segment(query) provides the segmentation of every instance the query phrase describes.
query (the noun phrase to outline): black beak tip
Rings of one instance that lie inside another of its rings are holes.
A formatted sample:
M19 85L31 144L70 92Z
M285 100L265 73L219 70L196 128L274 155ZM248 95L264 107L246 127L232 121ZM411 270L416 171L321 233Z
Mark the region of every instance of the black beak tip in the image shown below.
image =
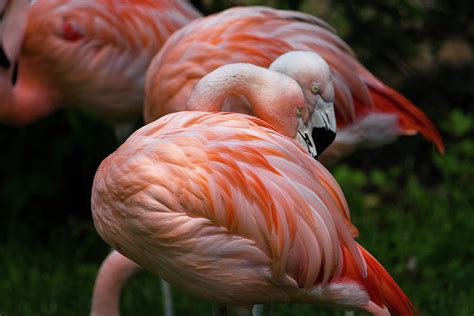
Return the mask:
M12 65L5 53L4 51L0 46L0 70L3 69L7 71L11 68ZM17 81L18 77L18 62L16 62L15 64L14 62L11 80L12 85L15 85Z
M334 140L336 136L335 132L325 127L315 127L312 131L312 137L316 147L317 156L316 159L322 154L325 149L331 145Z
M5 69L9 69L11 65L11 64L3 49L0 46L0 67Z

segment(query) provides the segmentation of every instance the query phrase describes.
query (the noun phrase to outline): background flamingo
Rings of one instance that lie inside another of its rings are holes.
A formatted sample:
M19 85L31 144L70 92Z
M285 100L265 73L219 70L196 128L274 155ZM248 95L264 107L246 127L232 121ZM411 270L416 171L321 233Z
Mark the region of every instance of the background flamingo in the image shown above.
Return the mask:
M334 179L295 142L278 133L269 125L259 120L237 114L207 114L199 112L183 112L167 116L137 131L117 151L103 162L95 177L92 200L93 216L97 230L108 243L134 260L189 292L219 304L241 305L245 312L254 303L285 302L326 302L341 306L355 306L378 315L401 314L410 315L414 312L411 303L377 262L352 240L356 230L351 224L346 203ZM266 118L284 135L294 137L297 133L299 115L308 111L302 91L298 84L287 77L255 66L238 64L225 66L205 77L195 93L199 103L203 94L207 95L210 108L223 101L222 96L237 88L250 100L255 113L269 113L276 107L283 114ZM257 78L262 89L256 90L249 74ZM275 99L278 91L281 97L279 104ZM223 80L226 73L231 81ZM213 96L208 87L215 88Z
M145 121L150 122L165 114L182 110L188 99L195 84L205 75L221 65L234 62L246 62L265 67L269 66L275 58L285 52L293 50L316 51L330 64L333 74L336 96L335 104L338 128L338 135L332 146L322 157L324 163L332 162L348 154L360 146L376 146L392 141L399 135L407 135L419 132L437 145L440 151L444 151L444 146L436 129L423 112L396 91L383 84L358 62L350 47L336 35L334 29L325 22L313 16L299 12L278 10L264 7L241 7L228 10L193 22L173 35L150 65L146 80Z
M172 33L200 15L187 1L155 0L121 1L36 1L32 4L28 14L24 11L28 9L26 0L9 1L5 13L5 21L2 31L2 45L4 58L0 61L3 68L0 78L0 122L12 124L25 124L38 119L62 106L77 107L110 119L117 123L135 122L141 115L143 100L143 85L145 72L152 58ZM21 30L26 27L23 39ZM21 52L17 49L22 41Z

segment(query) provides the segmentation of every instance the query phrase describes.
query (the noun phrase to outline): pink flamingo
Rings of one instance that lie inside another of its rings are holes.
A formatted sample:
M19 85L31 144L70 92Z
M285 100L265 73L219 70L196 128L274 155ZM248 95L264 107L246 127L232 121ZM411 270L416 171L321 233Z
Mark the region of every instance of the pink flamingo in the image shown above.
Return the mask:
M322 152L333 141L336 129L333 104L334 92L329 66L318 54L309 52L290 52L278 57L270 67L281 72L289 72L291 67L294 76L307 78L316 86L320 87L317 92L302 89L306 99L305 103L307 108L312 112L310 124L297 134L298 141L315 157ZM137 264L116 252L106 258L102 264L95 282L91 311L91 315L118 315L120 292L126 281L135 274L141 270ZM222 95L223 99L213 103L211 108L209 102L204 110L211 111L222 111L231 110L237 112L256 115L248 103L228 108L227 96L240 92L239 88ZM207 95L213 93L213 85L206 85L207 87L196 93L186 106L185 110L203 110L202 106L205 102ZM172 313L172 305L165 308L168 314ZM316 144L312 139L316 134L319 138ZM118 273L116 278L110 276L111 272ZM205 84L207 80L202 80L201 84ZM260 113L263 118L266 113ZM168 293L166 289L164 295Z
M289 51L299 50L317 52L328 62L332 69L335 92L335 105L338 128L338 133L334 143L321 157L323 163L333 162L347 155L359 146L378 146L394 140L400 135L410 135L418 132L435 143L440 151L444 151L444 146L439 133L424 113L408 100L397 92L384 84L359 63L350 47L336 35L334 29L322 20L304 13L280 10L263 7L237 7L194 21L171 36L160 52L153 60L148 71L145 86L145 103L144 116L146 122L150 122L166 114L182 110L190 96L196 83L204 76L221 65L230 63L245 62L265 67L269 66L277 56ZM312 84L303 78L293 78L309 91ZM230 104L242 102L240 98L229 99Z
M250 64L232 64L221 67L201 80L186 107L213 110L220 108L228 95L236 91L246 98L251 109L259 118L237 113L180 112L166 116L138 130L118 150L103 161L95 176L92 195L92 212L96 229L103 239L121 253L185 291L219 305L229 306L239 314L250 315L253 304L270 303L326 303L347 308L363 309L375 315L413 315L416 309L386 271L370 254L353 240L358 230L351 224L347 204L337 182L324 167L310 156L298 137L311 124L314 113L322 110L317 107L309 107L299 84L285 75ZM332 122L324 121L329 130Z
M143 91L145 72L151 60L172 33L200 15L187 1L160 0L110 1L36 0L30 7L27 0L0 1L0 10L5 16L0 32L0 122L12 124L26 124L38 119L63 106L77 107L95 113L118 123L134 121L141 117L144 95Z

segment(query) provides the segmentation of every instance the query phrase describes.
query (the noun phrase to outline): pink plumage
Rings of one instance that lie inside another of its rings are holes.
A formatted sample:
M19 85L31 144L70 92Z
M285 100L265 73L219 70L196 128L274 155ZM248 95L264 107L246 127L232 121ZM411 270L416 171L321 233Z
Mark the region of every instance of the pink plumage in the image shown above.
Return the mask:
M11 64L9 70L0 69L0 121L12 124L22 124L31 122L44 116L62 106L78 107L118 122L137 120L141 115L143 104L143 89L145 72L151 60L172 33L200 15L187 1L157 0L115 1L58 1L37 0L29 7L14 5L12 9L7 8L5 21L15 20L15 25L8 24L8 28L0 28L0 42ZM18 61L18 79L15 84L11 83L15 69L13 64ZM11 32L11 28L20 30L27 27L23 38L23 32ZM20 47L18 43L23 43L19 55L15 47ZM28 1L9 1L14 4ZM22 19L14 19L20 15Z

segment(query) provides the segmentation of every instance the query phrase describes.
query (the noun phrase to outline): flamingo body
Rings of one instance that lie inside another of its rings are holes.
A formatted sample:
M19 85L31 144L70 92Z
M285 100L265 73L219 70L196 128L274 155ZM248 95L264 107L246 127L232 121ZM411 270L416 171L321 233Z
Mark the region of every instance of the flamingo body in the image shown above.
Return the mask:
M138 130L114 153L101 164L94 180L92 206L94 222L101 237L121 253L180 288L194 295L219 304L249 306L260 303L328 303L340 306L361 308L378 315L400 314L411 315L413 311L412 305L388 274L366 251L353 240L356 231L350 222L349 211L343 195L334 178L295 141L275 131L272 126L257 118L241 114L192 112L182 112L166 116Z
M199 79L216 68L226 63L244 62L266 67L270 65L277 56L292 50L313 51L321 55L332 68L335 91L335 104L339 136L332 147L327 151L336 159L346 155L359 146L377 146L393 140L399 135L410 134L419 132L437 145L440 151L444 151L444 146L436 129L423 112L396 91L383 84L358 62L350 47L336 35L333 29L324 21L304 13L260 7L239 7L197 20L175 33L152 62L148 71L145 86L145 121L150 122L163 115L182 110ZM235 98L232 102L242 102Z
M18 58L18 80L13 85L8 76L12 70L0 77L1 96L0 113L0 120L9 123L28 123L45 115L61 106L75 106L119 122L138 119L142 113L144 76L151 60L172 33L200 15L187 1L155 0L121 1L56 1L37 0L30 6L27 20L18 23L27 23L21 52Z

